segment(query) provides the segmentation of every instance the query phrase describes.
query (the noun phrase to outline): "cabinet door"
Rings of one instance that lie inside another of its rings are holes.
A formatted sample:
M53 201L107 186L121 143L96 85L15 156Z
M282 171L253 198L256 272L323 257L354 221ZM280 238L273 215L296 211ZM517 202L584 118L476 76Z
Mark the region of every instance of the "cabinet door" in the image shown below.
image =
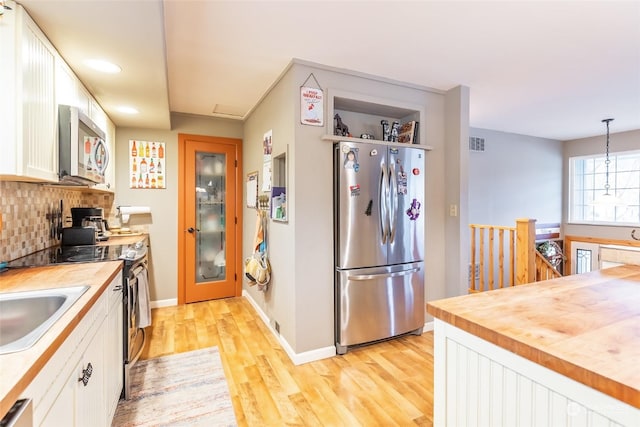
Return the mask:
M22 175L45 180L58 181L58 149L56 133L56 115L54 70L55 66L55 50L41 31L23 10L22 17L22 37L18 42L22 44L20 50L21 62L22 90L21 99L22 107L21 132L18 128L18 144L22 141L23 146L22 150L23 156Z
M106 325L103 318L102 323L87 348L76 369L76 426L107 426L107 416L104 387L105 368L105 347ZM78 380L82 378L89 366L91 367L91 373L85 382Z
M19 91L17 87L19 75L17 71L17 41L16 18L17 10L5 10L0 22L0 82L3 82L2 93L0 97L0 141L2 141L2 156L0 156L0 174L15 174L18 155L16 142L17 138L17 129L16 122L19 115L18 108L17 95Z
M107 414L107 420L112 420L120 397L123 385L123 305L122 296L110 306L107 319L107 342L105 350L106 366L105 386L106 390ZM109 290L112 292L118 292L123 293L121 289L118 291Z
M599 257L600 245L592 243L575 241L571 245L572 254L571 255L571 274L581 274L597 270L600 268L599 263Z
M116 158L115 129L115 125L106 116L105 128L104 128L106 136L106 142L109 154L109 159L105 173L105 183L97 185L98 189L104 187L104 189L115 192L116 186Z
M74 372L68 379L57 398L42 422L39 426L42 427L48 427L71 426L77 425L74 418L75 418L74 404L75 403L74 394L78 380Z
M68 105L80 107L80 104L78 92L78 81L73 72L58 54L56 57L55 80L56 96L56 105Z

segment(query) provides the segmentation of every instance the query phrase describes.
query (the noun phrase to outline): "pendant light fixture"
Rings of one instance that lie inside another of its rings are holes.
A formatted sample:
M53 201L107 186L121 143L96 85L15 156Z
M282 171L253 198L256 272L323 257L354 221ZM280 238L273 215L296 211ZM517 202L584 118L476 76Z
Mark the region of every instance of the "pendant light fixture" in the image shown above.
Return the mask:
M609 167L610 163L609 154L609 145L610 141L609 134L609 123L615 119L612 118L611 118L601 120L603 121L601 122L606 123L607 134L606 132L606 157L605 161L606 173L605 180L606 178L605 187L605 192L604 196L610 196L609 189L610 189L609 178Z
M601 120L606 124L606 147L605 170L605 177L604 194L601 194L595 197L593 203L595 206L612 207L619 206L624 204L620 199L610 192L611 187L609 181L609 170L611 161L609 157L609 148L610 142L609 127L609 123L615 119L611 118Z

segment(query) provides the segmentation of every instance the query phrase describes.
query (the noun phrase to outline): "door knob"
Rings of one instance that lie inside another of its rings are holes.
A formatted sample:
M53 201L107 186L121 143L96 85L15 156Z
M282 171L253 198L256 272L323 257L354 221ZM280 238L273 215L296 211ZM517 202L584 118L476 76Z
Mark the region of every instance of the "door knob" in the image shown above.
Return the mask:
M199 232L200 230L193 227L189 227L187 230L188 232L193 234L193 233L197 231Z

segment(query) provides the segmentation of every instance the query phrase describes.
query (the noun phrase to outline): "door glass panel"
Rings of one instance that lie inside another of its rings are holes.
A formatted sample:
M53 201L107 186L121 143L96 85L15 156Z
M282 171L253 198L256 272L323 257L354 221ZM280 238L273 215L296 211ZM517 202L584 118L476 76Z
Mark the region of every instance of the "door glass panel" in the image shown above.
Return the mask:
M592 271L591 269L592 263L592 251L587 249L576 249L576 260L577 258L576 267L576 274L580 274L585 273Z
M225 249L225 204L226 185L225 181L226 169L226 155L218 153L196 152L195 178L196 186L196 239L195 280L196 284L217 281L222 281L226 279Z

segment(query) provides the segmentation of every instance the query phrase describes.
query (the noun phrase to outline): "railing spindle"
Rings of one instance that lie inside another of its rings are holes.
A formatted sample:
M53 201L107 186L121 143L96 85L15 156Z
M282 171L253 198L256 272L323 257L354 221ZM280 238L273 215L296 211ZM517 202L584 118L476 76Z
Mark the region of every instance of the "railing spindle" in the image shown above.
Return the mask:
M485 228L480 228L479 231L480 235L479 262L479 290L482 291L487 290L485 289L484 270L484 242Z
M473 225L471 225L471 266L469 274L470 276L470 292L475 292L476 290L475 274L476 254L476 227Z
M499 231L499 288L504 288L504 229L500 228Z
M494 290L494 227L489 227L489 272L488 282L489 290Z

